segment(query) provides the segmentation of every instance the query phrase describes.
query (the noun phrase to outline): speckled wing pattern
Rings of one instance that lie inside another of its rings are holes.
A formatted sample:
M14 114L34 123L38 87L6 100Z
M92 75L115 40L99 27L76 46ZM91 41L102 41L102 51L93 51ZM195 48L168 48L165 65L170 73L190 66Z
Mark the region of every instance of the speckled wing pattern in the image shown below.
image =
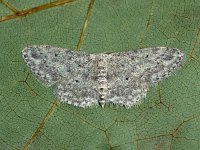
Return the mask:
M120 106L131 107L140 104L146 96L149 86L154 85L164 78L167 77L179 67L184 55L177 48L159 47L142 49L131 51L122 52L106 54L88 54L50 46L46 45L39 46L32 46L26 47L23 51L23 57L26 63L38 80L47 86L54 86L56 96L62 102L85 108L91 106L99 104L103 107L107 103L112 103Z
M107 98L109 102L120 105L124 105L128 108L132 106L140 104L145 97L149 87L155 85L161 80L167 77L179 67L183 58L184 54L179 50L175 48L161 47L156 47L154 48L149 48L141 49L134 51L130 51L114 53L109 54L110 56L108 62L108 71L107 75L108 83L108 89Z
M29 46L23 50L23 57L26 63L36 77L43 85L48 86L54 86L55 92L56 95L61 102L65 102L69 104L72 104L76 106L85 107L94 105L98 103L98 94L97 83L95 82L94 65L93 59L90 54L81 53L60 48L50 46L46 45L42 45L40 46Z

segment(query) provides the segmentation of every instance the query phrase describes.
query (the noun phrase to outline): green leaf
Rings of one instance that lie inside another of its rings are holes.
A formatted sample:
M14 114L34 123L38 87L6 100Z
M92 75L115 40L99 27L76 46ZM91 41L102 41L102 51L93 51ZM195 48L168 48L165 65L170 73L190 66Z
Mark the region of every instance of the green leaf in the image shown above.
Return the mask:
M200 17L199 15L200 1L186 1L178 0L174 1L138 0L108 0L100 1L79 0L75 1L69 0L60 0L50 3L46 0L40 1L8 1L1 0L0 11L1 16L0 21L0 41L1 45L0 64L0 109L1 113L0 120L0 149L81 149L92 150L97 149L101 150L108 149L133 149L148 150L160 149L164 150L169 149L190 149L195 150L200 148L200 123L199 119L200 111L200 53L199 49L200 35ZM99 107L84 109L65 104L59 104L55 97L51 88L47 88L38 83L29 70L23 61L21 52L23 48L29 45L39 45L44 44L71 49L85 51L89 53L94 53L120 51L142 48L147 47L162 46L175 47L180 49L185 53L186 57L181 69L176 74L161 82L156 86L151 88L145 100L140 106L129 109L121 107L107 106L104 109Z

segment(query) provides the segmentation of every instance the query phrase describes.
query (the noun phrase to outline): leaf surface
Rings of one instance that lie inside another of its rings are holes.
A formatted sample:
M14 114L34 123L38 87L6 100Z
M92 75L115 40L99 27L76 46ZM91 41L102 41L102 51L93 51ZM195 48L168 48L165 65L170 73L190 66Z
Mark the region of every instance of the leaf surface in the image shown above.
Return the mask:
M190 1L184 2L180 0L173 1L139 0L128 0L124 1L114 0L95 1L83 0L72 1L68 0L60 0L50 3L46 0L40 1L9 1L2 0L0 6L0 41L1 45L0 64L0 109L1 113L0 120L0 149L93 149L121 149L133 149L148 150L160 149L164 150L169 149L199 149L200 131L200 121L199 117L200 111L200 54L199 47L200 33L199 22L200 18L199 13L200 1ZM107 106L103 110L101 107L84 109L64 104L59 104L53 94L53 89L42 86L33 76L23 61L21 52L23 48L29 45L43 45L43 44L95 53L121 51L149 47L162 46L175 47L181 50L185 53L186 57L181 69L176 74L161 82L156 86L151 88L145 100L140 106L129 109L121 107Z

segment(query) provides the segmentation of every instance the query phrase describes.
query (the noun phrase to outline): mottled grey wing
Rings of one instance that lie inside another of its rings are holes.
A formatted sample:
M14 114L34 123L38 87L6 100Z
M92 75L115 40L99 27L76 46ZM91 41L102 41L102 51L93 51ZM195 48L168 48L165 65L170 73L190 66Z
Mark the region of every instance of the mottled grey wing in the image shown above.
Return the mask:
M179 66L183 58L183 54L178 49L174 48L160 47L152 48L140 49L135 51L131 51L115 53L111 53L109 58L108 65L108 89L109 87L108 98L109 102L127 106L128 107L135 105L141 102L141 101L146 95L149 86L154 85L164 78L168 76Z
M29 67L38 80L42 82L45 86L50 86L54 85L55 89L55 93L58 97L60 101L65 102L69 104L73 104L78 106L83 107L99 103L98 102L97 95L97 89L96 82L94 82L95 76L95 72L93 60L92 55L87 54L79 52L72 51L65 49L53 47L51 46L44 45L40 46L29 46L23 50L23 57L26 63Z
M140 104L145 97L148 89L148 87L147 83L141 80L134 77L133 75L125 73L125 74L118 75L118 76L108 80L108 90L107 97L108 103L111 103L129 108L132 106Z
M73 78L67 78L61 82L57 83L55 88L55 92L58 98L62 102L63 102L74 105L74 106L83 107L83 108L88 107L95 105L98 105L99 93L97 87L97 82L93 81L95 80L90 79L87 77L80 74Z

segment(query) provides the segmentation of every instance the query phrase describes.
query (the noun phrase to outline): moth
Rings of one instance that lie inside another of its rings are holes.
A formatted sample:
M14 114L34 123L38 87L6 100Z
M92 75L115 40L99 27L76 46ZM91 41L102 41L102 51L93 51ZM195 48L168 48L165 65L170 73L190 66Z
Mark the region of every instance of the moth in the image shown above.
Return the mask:
M169 76L176 70L179 68L184 57L184 54L176 48L163 47L147 48L121 52L107 53L91 54L45 45L35 45L26 47L22 52L23 58L25 62L37 79L44 85L48 87L52 86L58 99L62 102L76 106L86 108L95 105L101 105L103 108L105 104L113 104L129 108L136 105L141 104L147 93L149 87L155 85L160 81Z

